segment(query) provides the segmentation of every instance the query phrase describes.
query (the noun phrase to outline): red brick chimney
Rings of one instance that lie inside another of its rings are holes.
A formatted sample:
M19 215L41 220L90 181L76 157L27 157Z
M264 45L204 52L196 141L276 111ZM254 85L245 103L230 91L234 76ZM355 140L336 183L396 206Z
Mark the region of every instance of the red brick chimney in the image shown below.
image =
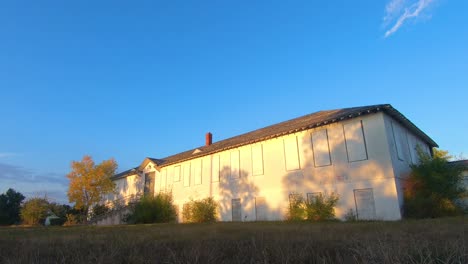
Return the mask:
M204 145L208 146L212 144L212 135L209 131L207 134L206 132L206 138L205 136L206 142L206 144Z

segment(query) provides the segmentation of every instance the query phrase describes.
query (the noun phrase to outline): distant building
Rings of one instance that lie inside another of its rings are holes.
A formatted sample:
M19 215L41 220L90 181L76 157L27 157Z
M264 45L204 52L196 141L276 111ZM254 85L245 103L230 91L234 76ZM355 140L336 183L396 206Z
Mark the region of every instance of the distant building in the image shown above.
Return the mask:
M337 217L343 218L349 210L353 210L359 219L397 220L402 218L403 190L402 183L409 173L411 164L419 162L415 148L419 145L424 152L430 153L432 148L438 146L433 140L398 111L388 104L339 109L317 112L213 143L211 133L207 133L204 145L175 155L159 159L147 158L137 167L114 176L113 180L117 186L118 195L109 199L127 202L140 193L153 194L159 192L171 192L180 216L183 206L190 198L197 199L212 196L219 204L220 221L247 221L284 220L289 206L289 198L299 194L310 199L319 193L337 193L340 198L336 211Z

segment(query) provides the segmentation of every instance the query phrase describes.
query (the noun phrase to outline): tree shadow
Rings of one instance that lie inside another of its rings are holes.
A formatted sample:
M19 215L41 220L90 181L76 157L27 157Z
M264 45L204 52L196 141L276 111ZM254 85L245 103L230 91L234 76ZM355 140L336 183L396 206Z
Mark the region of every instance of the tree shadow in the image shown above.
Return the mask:
M350 160L349 146L361 144L356 138L346 136L340 124L333 124L302 133L298 133L298 147L300 162L300 168L293 171L287 171L282 179L283 193L284 199L288 200L291 194L299 194L306 198L308 193L335 193L339 195L339 199L335 212L337 217L343 219L350 210L359 216L358 212L363 209L358 207L356 191L364 190L371 190L374 213L361 219L368 218L378 220L397 220L402 218L402 183L406 174L395 175L398 174L393 167L393 157L395 150L391 150L392 144L388 141L377 143L375 134L369 135L369 139L366 138L366 132L364 128L364 141L366 153L366 158L361 160ZM329 164L317 166L317 149L314 153L314 143L312 139L312 132L327 129L327 142L330 160ZM382 148L382 144L388 151ZM382 139L387 139L383 135Z
M254 182L251 175L246 170L232 171L230 166L224 166L220 172L220 177L218 193L219 213L222 221L236 221L236 210L233 208L238 200L240 203L240 215L238 220L243 221L256 221L273 220L268 217L277 212L269 207L267 201L268 197L263 197L260 189Z

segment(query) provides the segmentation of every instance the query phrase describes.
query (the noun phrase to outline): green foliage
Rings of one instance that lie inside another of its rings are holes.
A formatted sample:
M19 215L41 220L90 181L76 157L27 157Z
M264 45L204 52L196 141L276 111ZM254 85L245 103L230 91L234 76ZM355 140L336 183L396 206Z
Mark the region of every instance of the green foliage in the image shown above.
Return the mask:
M142 197L140 201L135 204L133 208L131 213L126 217L125 221L128 223L132 223L136 224L143 223L162 223L171 222L175 221L176 217L176 212L172 200L172 195L170 194L160 193L153 197L151 196L146 196Z
M21 218L24 224L31 225L36 225L43 224L48 212L49 208L49 202L44 198L32 198L30 199L24 203L20 213L21 214Z
M462 168L457 166L450 165L448 162L449 156L447 151L433 149L434 154L433 157L429 155L417 148L420 164L410 166L412 170L410 176L406 182L404 196L405 201L404 210L404 216L411 218L429 218L455 215L460 214L462 210L456 205L456 200L460 198L464 192L461 182L462 178Z
M101 204L97 204L93 206L92 211L91 218L98 216L103 215L109 212L110 210L110 208L105 205Z
M321 193L309 200L305 200L301 195L294 195L294 199L290 200L290 205L288 213L288 220L299 220L316 221L320 221L331 220L335 218L335 211L334 209L339 199L338 195L334 193L327 195Z
M26 197L20 193L10 188L6 193L0 195L0 225L10 225L15 224L20 222L20 213L21 203Z
M184 205L183 212L182 211L184 222L191 223L198 223L215 222L217 217L217 204L212 197L209 197L204 199L198 200L193 200Z

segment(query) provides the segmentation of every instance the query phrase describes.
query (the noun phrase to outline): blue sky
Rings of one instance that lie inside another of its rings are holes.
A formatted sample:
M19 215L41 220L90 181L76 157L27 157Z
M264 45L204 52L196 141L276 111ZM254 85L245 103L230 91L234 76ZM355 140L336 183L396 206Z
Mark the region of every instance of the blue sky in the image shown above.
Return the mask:
M79 160L87 153L98 162L114 156L121 171L137 165L147 156L159 158L203 145L205 132L211 131L216 141L299 116L321 110L385 103L390 103L430 136L443 148L454 154L468 156L467 130L468 68L468 2L458 0L306 1L119 1L2 1L0 9L0 194L12 187L29 196L46 194L52 199L66 203L67 175L71 160Z

